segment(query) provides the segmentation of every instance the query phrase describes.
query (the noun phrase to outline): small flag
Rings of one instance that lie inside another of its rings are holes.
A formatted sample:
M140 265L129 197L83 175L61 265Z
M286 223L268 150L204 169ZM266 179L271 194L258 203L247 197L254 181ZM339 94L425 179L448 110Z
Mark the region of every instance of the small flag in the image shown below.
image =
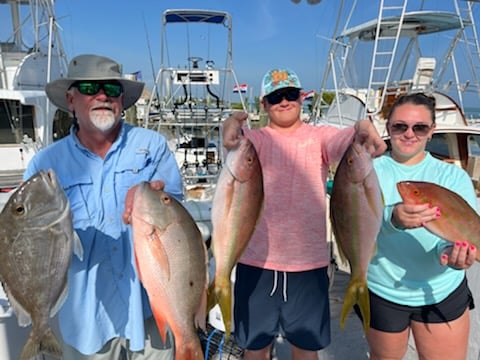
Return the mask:
M315 92L314 90L309 90L311 91L303 92L302 91L302 96L303 100L309 100L314 98Z
M133 73L133 76L134 74L136 80L142 80L142 74L140 70Z
M233 91L235 93L246 93L248 89L248 85L246 84L236 84L235 86L234 84Z

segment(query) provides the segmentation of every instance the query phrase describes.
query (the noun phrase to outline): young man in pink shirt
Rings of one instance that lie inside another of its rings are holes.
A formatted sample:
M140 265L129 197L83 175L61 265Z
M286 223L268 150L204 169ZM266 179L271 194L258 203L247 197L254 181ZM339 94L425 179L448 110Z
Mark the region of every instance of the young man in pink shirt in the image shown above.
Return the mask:
M236 341L245 349L244 360L268 359L275 336L282 331L292 347L292 360L317 360L317 351L330 344L330 320L327 267L330 261L326 238L326 184L329 166L339 161L346 149L353 140L370 143L374 157L386 151L386 145L370 121L361 119L352 127L341 129L331 126L314 126L303 122L300 117L302 107L301 86L298 76L290 69L279 68L268 71L262 81L261 103L269 117L269 125L255 131L242 126L248 115L244 113L236 113L226 120L223 127L224 145L227 149L232 149L243 135L255 145L262 167L264 183L264 210L255 231L236 268L234 316Z

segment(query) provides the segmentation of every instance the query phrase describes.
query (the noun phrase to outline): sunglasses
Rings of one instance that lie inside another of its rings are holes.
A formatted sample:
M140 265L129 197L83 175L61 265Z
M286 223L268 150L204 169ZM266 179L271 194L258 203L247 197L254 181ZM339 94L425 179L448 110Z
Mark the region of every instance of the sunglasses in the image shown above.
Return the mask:
M80 93L84 95L90 95L88 96L96 95L102 88L107 97L118 97L122 94L123 90L122 85L118 83L100 82L82 81L78 81L71 86L77 88Z
M284 98L288 101L296 101L299 99L300 95L300 89L294 88L292 88L285 91L277 91L265 96L265 98L269 104L273 105L278 104L283 101Z
M390 125L390 131L392 135L399 135L404 133L410 128L413 130L414 134L420 136L424 136L428 134L431 129L432 125L424 124L415 124L410 127L410 126L404 123L395 123Z

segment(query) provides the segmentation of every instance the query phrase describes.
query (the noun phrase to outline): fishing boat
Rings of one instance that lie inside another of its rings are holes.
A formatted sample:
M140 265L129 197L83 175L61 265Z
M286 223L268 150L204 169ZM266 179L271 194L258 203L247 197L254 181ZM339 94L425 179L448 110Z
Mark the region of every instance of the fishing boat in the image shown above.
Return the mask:
M56 109L48 100L43 87L48 81L66 74L67 61L57 29L54 13L53 2L49 0L0 0L1 33L0 44L0 159L0 188L2 196L8 190L17 186L29 161L38 150L53 141L53 119Z
M338 17L332 34L324 34L330 41L327 65L321 82L320 93L309 121L319 124L326 123L341 127L353 125L358 119L370 119L388 143L388 135L386 131L386 118L390 108L397 98L405 94L416 92L424 92L436 98L436 129L432 139L427 145L427 149L435 157L463 168L469 173L478 193L480 174L480 127L470 124L464 110L467 103L478 103L480 94L480 50L474 9L479 6L478 1L466 0L430 1L380 0L369 2L354 0L342 0L337 3ZM475 310L472 314L472 325L468 359L478 359L480 352L480 342L472 335L478 333L480 326L480 316ZM479 267L477 263L469 272L472 278L480 278ZM412 341L406 360L416 358L415 347ZM334 93L334 98L330 104L324 100L324 93ZM470 282L475 295L480 292L475 282ZM377 9L374 14L370 11L370 19L365 13L373 8ZM329 242L335 247L332 233Z
M233 88L240 88L233 66L232 29L232 18L227 12L210 10L186 9L165 10L162 16L160 66L145 113L144 126L160 132L167 137L170 148L175 155L183 179L185 204L199 224L206 239L211 232L210 213L210 206L217 178L223 165L224 155L220 128L222 123L233 111L232 106ZM237 92L244 111L246 106L241 92Z

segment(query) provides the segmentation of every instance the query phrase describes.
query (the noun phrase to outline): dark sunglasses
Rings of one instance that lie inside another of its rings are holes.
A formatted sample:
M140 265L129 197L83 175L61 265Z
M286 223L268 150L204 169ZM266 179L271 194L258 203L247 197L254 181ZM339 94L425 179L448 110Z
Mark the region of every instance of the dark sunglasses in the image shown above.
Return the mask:
M300 95L300 89L294 88L292 88L285 91L277 91L272 93L265 96L265 98L269 104L273 105L278 104L285 99L288 101L296 101L299 99Z
M424 136L428 134L431 129L432 125L424 124L415 124L410 127L410 126L404 123L396 123L390 125L390 131L392 135L399 135L404 133L410 128L412 129L415 134L416 135L420 136Z
M122 94L123 90L122 85L118 83L104 82L81 81L77 81L71 86L78 89L81 94L86 95L92 96L97 94L102 88L106 96L111 97L118 97Z

